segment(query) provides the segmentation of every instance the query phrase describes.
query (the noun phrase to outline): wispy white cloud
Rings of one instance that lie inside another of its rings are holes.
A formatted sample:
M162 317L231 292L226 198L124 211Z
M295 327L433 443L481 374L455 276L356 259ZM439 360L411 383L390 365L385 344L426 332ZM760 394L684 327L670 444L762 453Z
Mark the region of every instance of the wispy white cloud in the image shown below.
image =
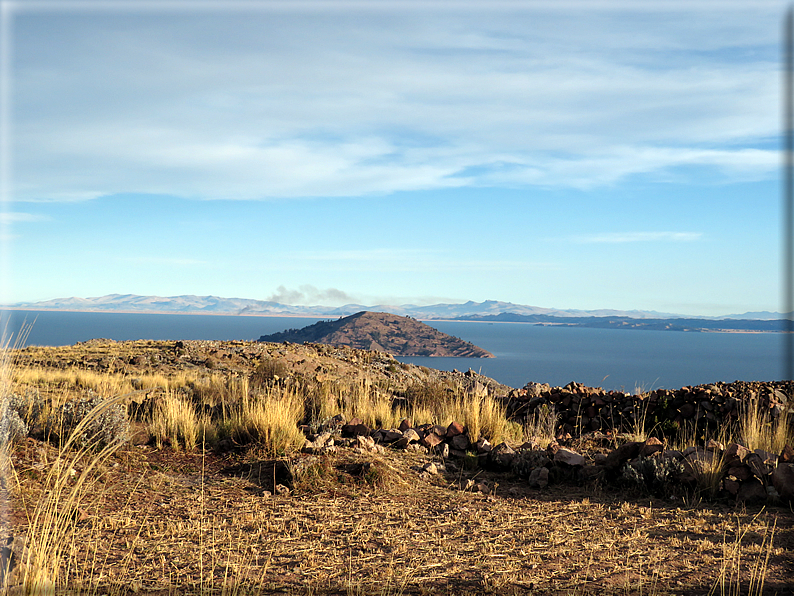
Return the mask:
M50 219L50 217L44 215L27 213L22 212L0 211L0 224L11 224L21 222L32 222L45 221Z
M440 253L439 251L428 251L424 249L405 249L379 248L378 249L356 250L301 251L292 252L285 256L287 260L300 260L324 262L336 261L349 262L400 262L431 258L437 258Z
M204 266L209 265L209 262L190 258L168 257L142 256L131 256L129 257L123 257L122 261L137 265L153 265L164 266L187 267Z
M624 243L647 242L692 242L702 239L703 233L687 232L663 232L632 232L604 233L592 235L577 236L573 239L582 243Z
M513 2L483 9L467 3L408 9L384 2L376 12L313 2L310 8L239 6L229 12L184 10L140 11L133 16L98 10L69 16L69 27L45 9L16 18L14 89L15 197L27 200L78 200L122 192L166 193L184 197L258 199L275 197L348 196L461 186L529 185L589 187L613 183L633 174L658 172L683 165L714 168L724 180L769 178L778 163L775 151L761 147L778 129L777 32L781 3L772 2L714 12L709 19L696 18L710 3L577 3L560 9L538 2Z

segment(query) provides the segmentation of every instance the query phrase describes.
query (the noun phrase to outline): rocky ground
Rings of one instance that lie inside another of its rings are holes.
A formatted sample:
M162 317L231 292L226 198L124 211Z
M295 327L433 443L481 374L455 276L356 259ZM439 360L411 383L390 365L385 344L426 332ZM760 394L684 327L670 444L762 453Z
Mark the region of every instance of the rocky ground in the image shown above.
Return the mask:
M277 362L279 375L326 380L366 377L399 394L412 384L451 380L471 389L504 397L515 416L526 418L545 406L580 416L550 444L496 445L469 441L464 427L403 424L399 429L369 429L356 420L333 420L309 435L303 453L275 459L252 446L234 449L182 452L129 443L97 468L91 492L67 514L75 522L64 553L70 563L68 585L91 593L199 593L205 591L322 594L739 594L763 585L764 593L794 595L794 512L785 491L781 496L773 476L778 469L794 471L794 453L760 454L721 444L676 451L662 441L642 440L589 427L614 415L630 424L636 403L631 396L578 386L508 388L471 371L447 373L401 364L386 354L326 346L243 342L115 342L97 340L63 348L28 348L17 353L15 366L67 370L73 368L137 375L191 370L250 376L263 362ZM64 458L55 446L29 437L14 447L9 524L10 549L19 557L24 551L36 506L48 493L47 474ZM731 412L730 400L746 389L778 408L788 389L770 385L714 385L655 395L653 404L672 422L682 412L695 422ZM710 499L696 489L696 475L716 452L727 462ZM85 462L74 463L76 478L85 470ZM588 433L575 433L585 415Z

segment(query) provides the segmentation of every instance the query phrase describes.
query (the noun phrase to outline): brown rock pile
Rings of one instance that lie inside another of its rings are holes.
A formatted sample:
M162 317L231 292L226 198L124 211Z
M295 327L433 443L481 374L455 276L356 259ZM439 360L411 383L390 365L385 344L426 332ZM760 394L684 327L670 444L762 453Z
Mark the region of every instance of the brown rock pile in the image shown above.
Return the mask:
M471 442L468 430L458 422L453 421L447 426L424 424L414 427L410 420L404 419L398 428L388 429L374 429L367 426L358 417L346 422L340 416L336 416L323 426L318 433L311 433L308 427L302 428L307 438L303 449L304 453L321 453L332 452L338 447L356 448L362 451L383 451L385 447L434 454L444 458L455 457L460 458L467 457L469 453L486 454L492 449L487 439L481 438L475 442Z
M345 422L339 415L326 424L321 432L313 434L304 428L307 437L303 452L312 454L331 453L340 448L350 448L360 453L384 453L387 448L419 452L437 456L441 461L414 467L421 477L429 479L444 471L458 469L450 460L466 458L484 469L525 479L530 487L541 489L551 484L567 483L582 484L597 481L603 484L642 491L662 497L687 495L710 499L725 499L740 503L794 502L794 450L789 445L778 455L758 450L752 451L736 443L724 446L712 440L702 447L690 447L682 451L667 448L662 440L652 437L644 441L628 441L616 448L608 448L616 438L597 432L588 436L590 446L601 444L604 448L580 453L573 446L552 441L545 450L532 441L515 448L503 442L493 447L484 437L472 442L467 428L455 421L446 426L424 424L415 427L405 418L397 429L372 429L357 418ZM473 483L469 488L480 489Z

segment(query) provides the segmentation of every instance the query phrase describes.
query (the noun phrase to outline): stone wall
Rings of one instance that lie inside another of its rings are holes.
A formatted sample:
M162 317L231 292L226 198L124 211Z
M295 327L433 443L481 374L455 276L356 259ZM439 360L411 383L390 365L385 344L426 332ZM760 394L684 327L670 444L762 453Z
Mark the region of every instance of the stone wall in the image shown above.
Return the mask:
M551 387L547 384L529 383L522 389L512 391L503 400L509 416L519 422L530 421L533 417L553 411L556 415L558 432L575 436L594 431L632 432L644 427L645 431L667 436L673 435L682 427L689 426L704 434L706 430L716 430L723 424L735 422L743 409L752 406L776 419L787 409L794 416L794 382L751 382L737 381L730 383L716 383L672 390L660 389L637 395L619 391L607 391L572 382L564 387Z

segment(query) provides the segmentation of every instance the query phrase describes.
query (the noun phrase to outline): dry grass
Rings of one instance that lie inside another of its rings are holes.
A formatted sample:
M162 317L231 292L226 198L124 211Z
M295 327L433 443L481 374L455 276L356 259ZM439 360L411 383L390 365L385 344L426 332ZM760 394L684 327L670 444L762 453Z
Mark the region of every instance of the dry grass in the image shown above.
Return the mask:
M191 449L204 437L211 442L220 437L229 436L239 442L259 441L276 453L292 452L302 446L297 428L300 423L316 424L337 414L348 420L357 417L369 426L377 428L395 428L407 417L415 424L429 423L446 425L455 420L468 427L473 442L482 436L495 443L520 440L523 432L520 426L506 419L503 405L488 395L478 396L461 390L442 393L439 400L422 399L410 401L406 406L395 407L391 395L367 382L343 383L308 383L285 385L275 383L253 391L245 379L232 377L226 380L213 376L201 380L182 378L175 382L164 382L166 390L153 393L154 403L149 421L150 432L159 446L168 444L175 448ZM90 384L81 376L57 375L59 394L50 393L56 405L81 395L81 390L106 391L136 387L158 389L163 386L138 380L135 384L124 383L114 376L89 373ZM25 380L40 388L43 378L48 385L56 377L32 374L16 376L17 387ZM212 419L205 414L205 407L217 407L222 415ZM190 387L189 394L174 388Z
M553 407L547 405L543 405L535 410L532 416L526 423L524 429L524 440L538 443L540 447L545 448L555 439L555 432L557 421L557 415Z
M490 396L479 396L469 393L465 393L454 397L442 406L437 423L448 424L454 420L463 423L468 429L472 443L483 437L494 443L499 443L505 441L519 441L523 434L523 428L514 422L507 420L504 407Z
M9 376L12 384L19 387L35 387L45 394L72 393L82 393L89 390L101 395L119 395L138 390L147 391L159 389L169 392L188 390L200 402L210 405L225 402L237 401L249 393L249 382L247 377L233 376L201 372L175 371L169 374L155 373L147 373L134 376L116 372L100 372L76 368L58 369L39 367L13 368Z
M416 425L426 423L447 425L454 420L467 426L474 442L482 436L494 443L520 440L523 430L506 418L503 405L490 396L466 391L460 386L440 383L414 387L408 394L407 401L395 406L393 394L365 379L342 381L305 380L285 383L269 370L263 372L260 366L251 377L182 371L170 374L140 374L133 377L122 373L36 367L13 370L13 386L20 392L27 388L34 388L58 405L92 391L100 395L114 395L138 390L156 396L150 418L150 431L159 445L169 444L176 448L192 449L204 436L209 442L228 436L242 442L261 441L274 452L287 452L302 447L295 430L299 424L316 425L338 414L347 420L357 417L372 428L396 428L405 417ZM204 413L213 407L222 412L221 416L208 417Z
M181 395L169 391L158 399L151 415L149 430L158 448L162 448L166 444L177 450L181 448L190 450L194 448L210 426L208 417L204 416L200 419L192 402Z
M31 594L54 594L77 531L77 523L81 515L81 507L86 497L95 491L97 479L95 472L123 443L122 439L108 444L98 451L92 444L77 448L79 439L87 428L106 411L122 401L125 395L107 400L96 407L79 423L65 443L61 446L57 457L51 465L42 483L42 491L32 508L28 521L26 535L26 550L19 564L22 568L21 583L25 592Z
M719 574L709 594L723 596L739 596L744 593L750 596L760 596L764 594L764 585L768 573L770 556L779 549L774 548L774 539L777 526L777 518L764 520L760 535L760 543L750 540L748 534L752 533L759 534L752 526L762 514L758 513L745 527L738 515L735 520L734 539L728 540L727 532L732 528L726 526L726 535L723 541L723 560Z
M264 446L269 452L279 454L292 453L304 446L305 438L298 426L304 414L304 397L293 390L273 387L243 398L231 412L228 422L228 432L234 440L241 443L256 442Z
M340 415L347 420L358 418L370 427L383 428L395 428L407 414L405 409L392 406L393 396L374 385L367 379L348 382L325 382L307 383L300 388L305 400L305 422L310 424L324 421L336 415Z
M761 449L778 455L787 444L794 446L794 434L792 430L792 421L788 409L783 409L779 416L774 419L768 409L764 410L757 401L752 401L743 408L740 418L738 432L735 440L751 450Z

